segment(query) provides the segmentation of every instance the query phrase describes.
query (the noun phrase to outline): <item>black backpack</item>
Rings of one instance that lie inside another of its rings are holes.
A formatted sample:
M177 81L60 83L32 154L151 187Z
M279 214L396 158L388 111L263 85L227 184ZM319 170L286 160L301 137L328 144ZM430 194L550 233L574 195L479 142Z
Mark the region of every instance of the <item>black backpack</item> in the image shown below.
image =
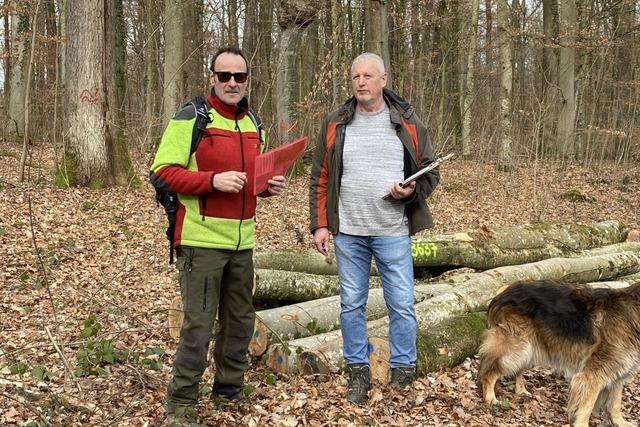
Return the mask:
M161 189L155 188L156 194L155 198L158 206L163 206L168 220L168 226L166 230L166 235L169 242L169 265L173 264L174 260L174 250L173 248L176 217L178 206L178 198L177 193ZM193 129L189 157L196 151L208 124L211 120L209 114L210 107L206 101L200 97L196 97L195 99L183 105L182 109L191 106L194 108L196 116ZM261 144L262 142L262 123L259 117L249 109L248 114L256 127Z

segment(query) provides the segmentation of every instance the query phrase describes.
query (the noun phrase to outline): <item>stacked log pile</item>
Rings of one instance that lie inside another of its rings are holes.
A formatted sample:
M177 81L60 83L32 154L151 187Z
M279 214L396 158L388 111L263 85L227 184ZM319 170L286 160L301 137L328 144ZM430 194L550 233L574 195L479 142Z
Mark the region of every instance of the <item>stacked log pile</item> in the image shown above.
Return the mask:
M607 221L591 225L563 224L535 224L492 230L485 226L470 232L418 238L411 243L415 268L452 269L458 267L469 267L478 271L429 280L416 280L415 305L418 321L418 372L423 373L458 364L476 353L486 322L486 307L493 297L509 284L528 279L554 279L577 283L595 282L592 286L623 287L640 280L640 242L627 240L638 240L620 221ZM340 304L336 262L332 255L326 258L315 252L274 251L255 254L256 286L254 297L257 303L278 305L257 312L254 336L250 348L252 357L262 357L270 368L276 372L327 373L343 369L340 323ZM379 277L374 264L371 271L371 287L367 309L370 359L374 379L387 382L389 370L388 319ZM172 311L170 331L175 334L179 309L177 303Z

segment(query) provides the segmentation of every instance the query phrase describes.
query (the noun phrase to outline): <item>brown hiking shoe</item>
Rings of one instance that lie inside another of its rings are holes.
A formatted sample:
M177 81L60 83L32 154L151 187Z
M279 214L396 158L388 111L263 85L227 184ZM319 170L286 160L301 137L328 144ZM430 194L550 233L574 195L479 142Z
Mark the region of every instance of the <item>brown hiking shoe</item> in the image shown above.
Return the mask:
M352 364L347 366L347 371L349 375L348 384L348 390L346 396L347 400L356 404L360 404L368 398L368 392L371 387L370 370L368 365L362 364Z

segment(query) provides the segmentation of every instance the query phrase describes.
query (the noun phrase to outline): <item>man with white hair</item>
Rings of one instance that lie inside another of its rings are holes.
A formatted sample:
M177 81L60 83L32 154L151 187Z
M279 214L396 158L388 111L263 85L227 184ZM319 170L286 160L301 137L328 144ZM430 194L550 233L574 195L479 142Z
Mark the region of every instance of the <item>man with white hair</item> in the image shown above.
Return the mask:
M353 61L350 72L353 96L339 108L324 118L314 152L310 186L310 227L316 249L324 255L328 255L329 239L333 234L340 283L343 354L349 375L347 399L359 405L367 398L370 387L370 370L367 350L366 305L368 296L370 267L373 256L381 276L385 300L389 314L389 326L391 385L403 389L410 385L415 374L416 350L416 322L413 287L413 268L410 236L433 225L431 214L425 200L433 191L439 180L439 172L436 168L405 187L399 183L434 160L427 129L417 116L410 104L393 91L385 88L387 76L382 58L372 53L363 53ZM382 199L388 192L392 199Z

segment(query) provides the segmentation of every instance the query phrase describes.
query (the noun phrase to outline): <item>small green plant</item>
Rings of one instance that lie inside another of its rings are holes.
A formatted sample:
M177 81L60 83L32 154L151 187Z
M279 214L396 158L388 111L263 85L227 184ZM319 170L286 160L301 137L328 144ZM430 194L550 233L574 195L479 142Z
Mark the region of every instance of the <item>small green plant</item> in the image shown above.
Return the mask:
M9 366L9 368L12 375L22 375L29 371L30 368L29 365L23 362L17 362L13 364Z
M274 374L270 372L265 372L263 375L263 382L266 384L271 385L275 385L276 381L276 378Z
M91 314L83 323L83 328L80 335L83 338L89 338L85 346L79 349L76 355L77 366L74 372L76 376L80 377L96 375L95 376L107 377L108 373L104 366L126 360L129 354L127 350L116 349L112 339L96 339L97 334L102 328L101 324L97 321L95 315Z
M86 212L91 210L95 208L95 204L93 202L89 201L84 201L81 206L81 210Z
M142 355L144 356L141 361L142 365L147 369L155 370L156 371L161 369L163 365L163 360L165 352L162 348L156 347L147 347Z
M125 226L122 227L122 231L125 236L128 240L131 240L137 233L129 228L129 227L125 225Z
M4 236L7 233L5 228L1 226L0 227L0 237Z
M29 272L25 271L20 274L19 279L24 282L28 281L30 278Z
M47 382L52 380L55 378L54 374L45 367L41 365L35 365L31 370L31 375L35 378L41 381Z
M112 214L109 219L112 223L122 223L123 221L123 217L119 215L113 214Z
M306 328L312 335L316 335L327 332L327 330L318 326L316 319L312 319L311 321L307 323Z

